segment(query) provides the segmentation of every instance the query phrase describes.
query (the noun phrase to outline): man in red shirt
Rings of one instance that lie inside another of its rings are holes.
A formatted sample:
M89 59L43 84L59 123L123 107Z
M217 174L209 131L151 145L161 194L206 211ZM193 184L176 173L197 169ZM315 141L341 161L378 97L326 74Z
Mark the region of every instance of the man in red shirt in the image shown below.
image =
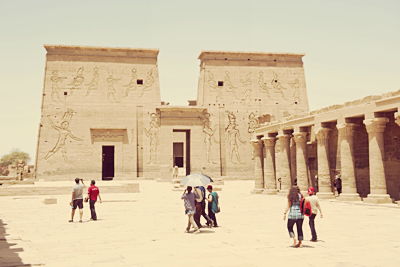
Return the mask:
M93 180L91 181L91 185L88 189L88 197L90 206L91 216L91 220L97 220L97 217L95 209L95 204L97 200L97 196L99 199L101 204L102 202L102 200L101 200L99 188L96 186L95 185L95 181Z

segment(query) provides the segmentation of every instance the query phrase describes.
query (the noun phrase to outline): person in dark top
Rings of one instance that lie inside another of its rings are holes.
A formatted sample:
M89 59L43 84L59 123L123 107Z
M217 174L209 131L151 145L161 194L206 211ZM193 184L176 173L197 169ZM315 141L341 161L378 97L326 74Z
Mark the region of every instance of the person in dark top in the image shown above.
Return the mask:
M342 191L342 181L340 177L340 174L338 174L338 176L337 174L334 182L334 186L335 186L338 193L338 195L340 195Z

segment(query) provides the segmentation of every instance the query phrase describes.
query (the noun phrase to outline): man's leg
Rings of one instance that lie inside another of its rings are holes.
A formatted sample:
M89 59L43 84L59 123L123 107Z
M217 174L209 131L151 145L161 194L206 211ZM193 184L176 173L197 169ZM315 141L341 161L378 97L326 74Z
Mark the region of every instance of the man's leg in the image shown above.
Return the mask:
M195 205L196 209L195 213L193 217L194 217L194 220L196 224L200 229L201 226L200 219L202 211L201 204L201 203L196 202Z
M90 200L89 203L90 204L91 218L93 220L97 220L97 215L95 209L95 202L97 201Z
M73 222L75 211L74 207L71 212L71 218L70 222Z
M311 231L312 237L311 241L317 241L317 236L315 228L315 220L316 214L312 214L309 218L309 224Z

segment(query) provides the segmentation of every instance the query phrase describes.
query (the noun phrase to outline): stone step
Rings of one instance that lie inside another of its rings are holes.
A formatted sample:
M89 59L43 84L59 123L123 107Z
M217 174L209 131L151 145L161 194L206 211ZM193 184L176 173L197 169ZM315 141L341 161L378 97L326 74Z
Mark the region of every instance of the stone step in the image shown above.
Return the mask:
M20 184L0 186L0 196L14 196L37 195L62 195L71 194L73 185L73 183L69 182L36 182L33 184L24 185ZM115 181L101 181L96 183L97 186L99 186L101 193L139 193L139 183L135 181L126 181L117 182Z

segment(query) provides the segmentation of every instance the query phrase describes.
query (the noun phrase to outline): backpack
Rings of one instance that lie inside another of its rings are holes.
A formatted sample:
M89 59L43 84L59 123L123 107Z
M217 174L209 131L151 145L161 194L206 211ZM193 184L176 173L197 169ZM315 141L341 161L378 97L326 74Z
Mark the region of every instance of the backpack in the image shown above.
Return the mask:
M311 203L304 198L302 198L300 202L300 207L301 213L307 216L311 216L312 214L312 212Z

